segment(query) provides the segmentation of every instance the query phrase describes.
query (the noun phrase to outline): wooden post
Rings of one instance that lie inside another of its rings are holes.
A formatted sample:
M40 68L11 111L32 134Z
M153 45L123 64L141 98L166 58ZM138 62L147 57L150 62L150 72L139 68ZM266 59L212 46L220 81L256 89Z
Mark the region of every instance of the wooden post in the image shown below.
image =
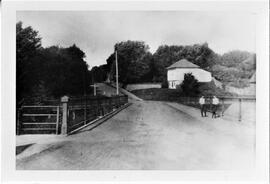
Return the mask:
M96 96L96 85L94 83L93 87L94 85L94 96Z
M239 98L239 116L238 120L241 121L242 117L241 113L242 109L242 100L243 99Z
M56 119L57 117L56 122L56 136L58 134L59 124L59 106L57 106L57 112Z
M93 86L94 90L94 96L96 96L96 84L95 83L92 85L89 86Z
M67 130L67 126L68 112L67 113L68 109L68 100L69 100L68 96L63 96L61 99L63 113L62 111L62 120L61 133L62 135L66 135L68 133Z

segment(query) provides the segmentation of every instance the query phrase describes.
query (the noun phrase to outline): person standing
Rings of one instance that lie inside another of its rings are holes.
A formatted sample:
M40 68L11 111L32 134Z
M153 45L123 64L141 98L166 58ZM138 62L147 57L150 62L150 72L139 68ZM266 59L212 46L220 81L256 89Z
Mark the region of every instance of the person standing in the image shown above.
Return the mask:
M212 118L216 118L217 117L216 113L218 108L219 100L216 96L213 96L212 103Z
M206 113L205 100L204 96L201 96L200 100L199 98L199 102L201 110L201 115L202 117L206 117Z

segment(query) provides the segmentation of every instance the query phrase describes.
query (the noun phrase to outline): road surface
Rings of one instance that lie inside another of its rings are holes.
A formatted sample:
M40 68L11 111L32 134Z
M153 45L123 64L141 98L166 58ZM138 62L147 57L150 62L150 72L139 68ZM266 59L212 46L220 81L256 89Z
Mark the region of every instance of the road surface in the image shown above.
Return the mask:
M53 145L47 150L35 155L21 159L17 159L16 164L17 169L45 170L49 169L74 170L82 169L80 170L131 169L152 169L158 169L165 170L169 169L190 170L235 169L250 168L253 163L253 136L243 130L235 130L232 125L232 132L227 129L217 128L207 121L208 117L204 119L206 121L200 121L191 116L169 106L165 102L138 101L122 111L93 130L85 130Z

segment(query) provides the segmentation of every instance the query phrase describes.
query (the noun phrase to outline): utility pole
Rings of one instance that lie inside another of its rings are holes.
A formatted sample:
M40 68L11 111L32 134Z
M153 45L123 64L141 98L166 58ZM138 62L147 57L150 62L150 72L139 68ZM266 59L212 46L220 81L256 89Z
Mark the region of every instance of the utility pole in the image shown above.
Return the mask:
M96 96L96 84L95 83L93 84L94 90L94 96Z
M86 71L84 71L84 94L85 100L84 98L85 103L84 104L84 124L86 124L87 112L87 101L86 86Z
M95 83L93 85L89 85L94 88L94 96L96 96L96 87L97 87Z
M93 85L90 86L94 87L94 96L96 96L96 85L94 81L94 70L92 68L92 81Z
M118 66L117 53L117 49L115 49L115 53L116 67L116 94L119 95L119 90L118 77Z

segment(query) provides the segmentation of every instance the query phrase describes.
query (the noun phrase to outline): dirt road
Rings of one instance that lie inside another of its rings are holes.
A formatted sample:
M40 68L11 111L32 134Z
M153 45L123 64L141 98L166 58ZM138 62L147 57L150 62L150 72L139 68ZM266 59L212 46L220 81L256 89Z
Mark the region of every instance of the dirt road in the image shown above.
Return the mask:
M222 169L233 169L248 168L252 166L253 162L253 135L244 130L236 130L232 125L232 132L227 129L217 129L208 122L206 116L205 121L200 121L191 116L169 106L161 102L143 102L136 102L96 128L90 131L86 129L78 134L70 136L65 140L55 144L49 149L38 154L22 159L16 161L17 169L59 169L63 170L80 169L92 169L96 170L105 169L177 169L183 170Z

